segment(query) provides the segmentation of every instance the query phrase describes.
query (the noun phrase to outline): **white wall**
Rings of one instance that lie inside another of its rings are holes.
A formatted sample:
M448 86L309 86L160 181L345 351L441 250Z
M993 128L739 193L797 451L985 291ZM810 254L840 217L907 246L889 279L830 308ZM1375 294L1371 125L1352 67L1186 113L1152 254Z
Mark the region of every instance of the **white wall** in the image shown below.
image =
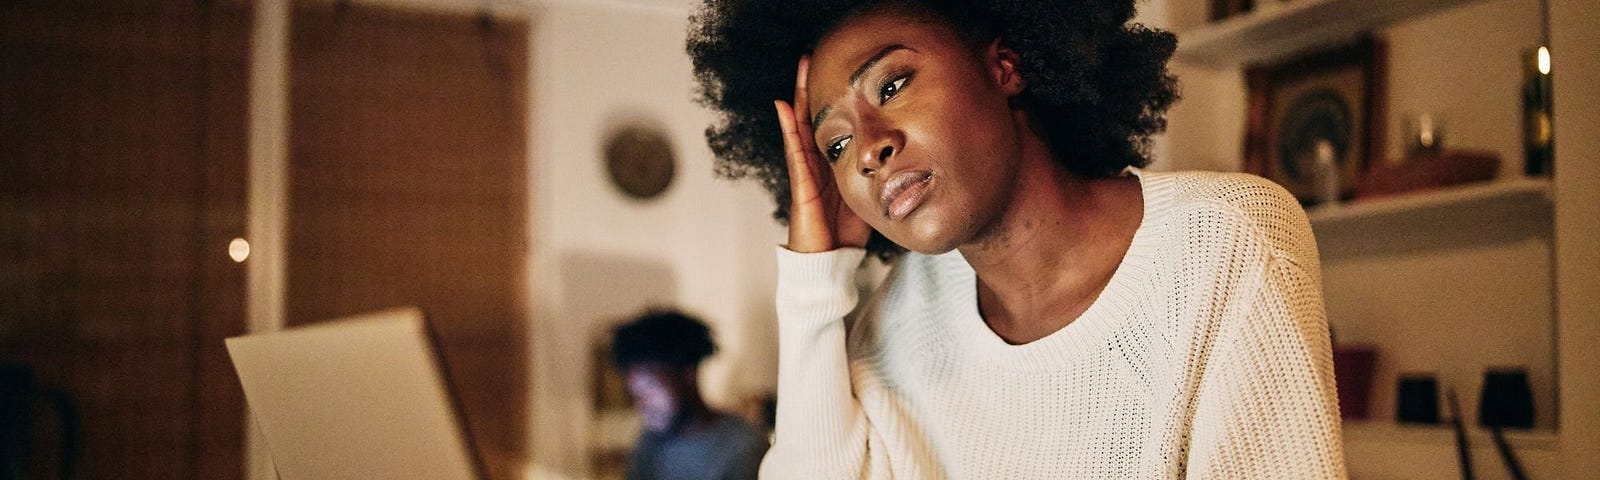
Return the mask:
M1600 468L1600 374L1600 312L1600 255L1600 221L1600 163L1600 135L1596 135L1596 126L1600 124L1600 54L1600 6L1593 0L1550 0L1551 15L1555 103L1556 158L1557 168L1556 192L1557 286L1561 293L1557 308L1562 372L1561 399L1561 455L1564 460L1563 478L1592 478Z
M726 407L742 396L773 388L776 373L776 343L771 304L774 285L772 250L782 231L770 218L771 202L754 182L732 183L714 178L711 156L702 133L713 117L692 101L691 65L683 49L687 10L666 5L616 2L560 2L535 9L531 44L531 191L533 304L537 306L532 342L535 358L532 445L536 462L531 476L561 478L585 475L587 467L582 447L591 433L589 345L608 331L611 322L650 303L676 305L705 318L715 331L722 349L702 370L702 382L710 404ZM646 204L627 199L608 183L600 153L603 132L616 121L637 116L652 118L668 127L679 162L676 180L664 195Z
M1246 95L1243 73L1238 69L1222 69L1171 61L1168 68L1178 79L1180 100L1167 111L1168 131L1154 140L1152 168L1162 170L1195 170L1238 171L1242 164L1243 127L1246 120ZM1135 21L1180 34L1206 22L1208 2L1189 0L1149 0L1142 3Z

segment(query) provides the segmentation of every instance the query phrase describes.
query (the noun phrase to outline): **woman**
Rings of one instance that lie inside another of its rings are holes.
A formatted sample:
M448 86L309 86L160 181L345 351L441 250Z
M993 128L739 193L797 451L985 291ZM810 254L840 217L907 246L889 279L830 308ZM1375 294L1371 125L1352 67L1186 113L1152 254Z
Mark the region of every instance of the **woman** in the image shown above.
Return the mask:
M707 132L724 174L760 178L778 199L778 218L789 220L789 242L779 249L779 396L776 441L762 465L764 478L1325 478L1345 476L1317 253L1304 214L1286 191L1260 178L1236 174L1142 172L1148 136L1163 129L1162 113L1176 97L1164 64L1175 46L1172 35L1131 24L1133 1L1025 2L885 1L800 3L708 0L694 19L689 45L706 104L721 112L721 123ZM868 251L894 260L894 269L882 287L859 306L850 279Z

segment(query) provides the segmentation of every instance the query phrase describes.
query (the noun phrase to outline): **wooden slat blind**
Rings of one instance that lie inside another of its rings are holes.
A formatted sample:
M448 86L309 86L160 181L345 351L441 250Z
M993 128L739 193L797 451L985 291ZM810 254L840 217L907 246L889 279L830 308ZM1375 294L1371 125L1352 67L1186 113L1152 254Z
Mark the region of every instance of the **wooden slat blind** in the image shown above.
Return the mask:
M470 16L384 10L364 5L309 1L296 4L291 25L290 197L288 240L288 317L295 325L403 304L420 305L429 315L478 449L485 455L491 478L511 478L522 447L526 422L526 320L522 302L526 230L525 113L526 24L497 19L486 24Z
M227 240L244 234L246 80L250 8L244 1L0 1L0 360L30 367L42 382L65 389L80 411L84 441L78 478L239 478L242 474L242 396L222 346L222 338L243 332L243 268L226 257ZM59 430L41 414L33 475L53 479Z

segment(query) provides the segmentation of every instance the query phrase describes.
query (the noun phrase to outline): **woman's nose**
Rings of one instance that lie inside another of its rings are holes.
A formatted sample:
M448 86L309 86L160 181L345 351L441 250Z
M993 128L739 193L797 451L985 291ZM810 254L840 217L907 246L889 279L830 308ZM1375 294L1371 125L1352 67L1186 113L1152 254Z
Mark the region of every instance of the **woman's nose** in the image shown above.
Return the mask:
M865 130L863 147L860 151L861 156L858 161L859 174L866 176L871 176L888 165L891 159L903 149L904 143L904 137L903 133L880 122L872 122L871 126Z

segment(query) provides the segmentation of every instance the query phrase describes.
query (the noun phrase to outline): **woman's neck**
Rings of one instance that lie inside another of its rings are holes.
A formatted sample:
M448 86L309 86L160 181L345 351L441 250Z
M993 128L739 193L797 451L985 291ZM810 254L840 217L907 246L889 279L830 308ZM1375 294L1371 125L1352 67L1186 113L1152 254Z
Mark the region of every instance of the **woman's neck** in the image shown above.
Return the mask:
M1024 160L1010 203L998 220L978 236L978 240L959 249L978 275L979 310L990 329L1011 344L1023 344L1042 338L1065 326L1085 312L1108 283L1129 246L1143 216L1142 194L1137 178L1088 179L1070 173L1042 149L1042 141L1024 149Z

